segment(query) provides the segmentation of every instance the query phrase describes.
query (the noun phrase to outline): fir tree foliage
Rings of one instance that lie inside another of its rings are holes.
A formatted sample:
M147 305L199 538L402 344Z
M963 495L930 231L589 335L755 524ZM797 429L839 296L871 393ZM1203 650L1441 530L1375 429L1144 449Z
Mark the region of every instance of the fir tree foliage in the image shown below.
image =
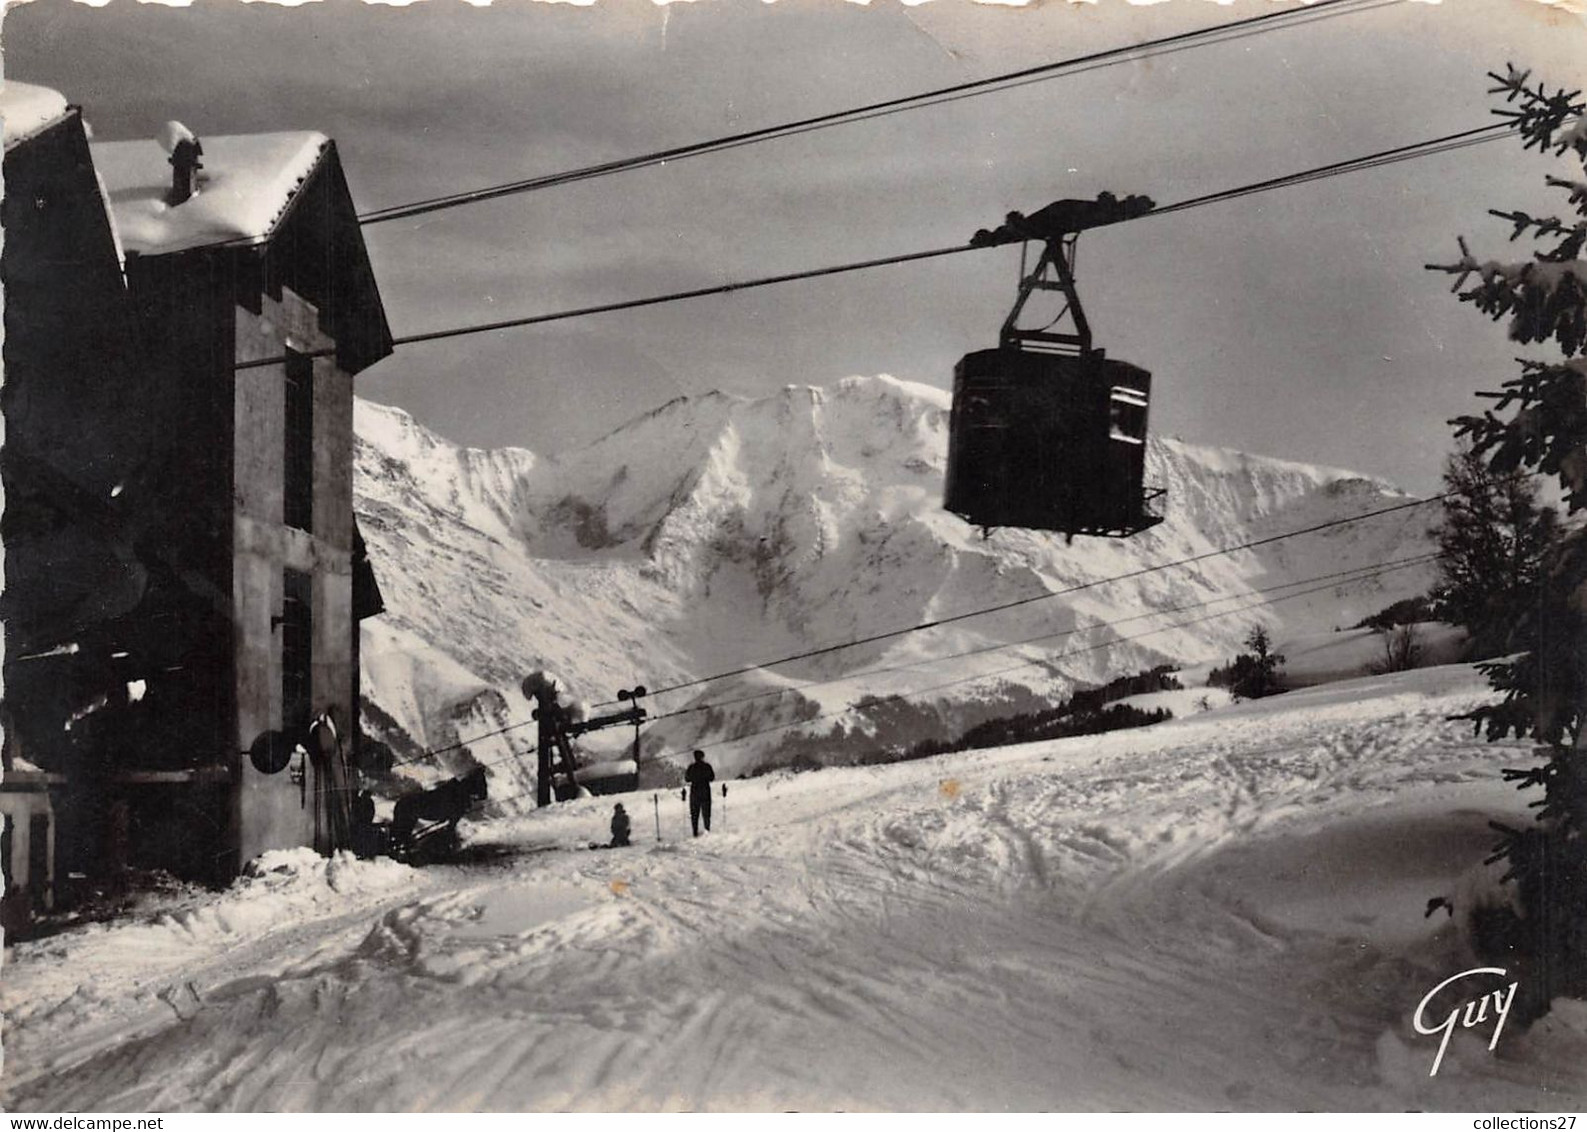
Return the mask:
M1502 699L1467 716L1493 741L1511 736L1538 740L1541 764L1502 771L1505 779L1543 794L1531 803L1539 820L1527 829L1494 824L1502 837L1488 863L1504 862L1506 879L1515 881L1522 915L1502 934L1505 952L1524 970L1526 988L1538 1014L1556 994L1587 994L1587 752L1582 726L1587 706L1587 528L1575 523L1544 558L1534 603L1516 622L1507 646L1519 656L1483 667ZM1559 356L1519 359L1520 374L1481 396L1493 403L1480 414L1453 420L1457 435L1495 476L1536 473L1557 479L1570 516L1587 509L1587 292L1587 263L1580 258L1587 239L1587 180L1548 175L1546 183L1565 192L1571 215L1539 217L1518 211L1490 211L1509 224L1511 242L1527 237L1535 246L1529 259L1477 261L1461 238L1459 261L1433 267L1456 275L1454 291L1495 320L1507 319L1510 340L1535 345ZM1512 65L1504 75L1491 74L1506 105L1495 112L1511 119L1525 147L1558 157L1571 153L1573 166L1587 166L1587 105L1579 91L1549 89Z
M1512 626L1535 605L1545 558L1557 537L1559 527L1553 509L1539 505L1536 478L1522 474L1498 475L1491 471L1485 458L1475 453L1469 444L1463 444L1447 459L1443 480L1446 496L1441 524L1434 532L1439 548L1439 580L1431 594L1435 616L1469 631L1474 656L1485 659L1506 651Z
M1250 652L1237 655L1227 666L1212 669L1208 677L1209 686L1226 686L1235 700L1264 698L1286 690L1279 671L1287 658L1273 651L1271 639L1265 627L1258 625L1253 628L1243 642Z

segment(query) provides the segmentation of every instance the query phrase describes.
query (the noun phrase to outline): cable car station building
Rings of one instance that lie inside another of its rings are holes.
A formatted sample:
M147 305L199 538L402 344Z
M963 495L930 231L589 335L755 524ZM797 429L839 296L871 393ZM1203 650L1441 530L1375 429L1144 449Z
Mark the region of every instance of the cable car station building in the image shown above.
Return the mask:
M334 143L308 132L200 138L173 122L154 140L88 143L79 112L54 93L7 82L3 100L31 97L39 110L26 137L7 141L4 279L6 290L5 764L57 776L58 869L105 875L129 865L224 881L262 850L311 845L323 852L345 845L358 731L358 622L382 608L352 510L353 376L392 351L389 329Z

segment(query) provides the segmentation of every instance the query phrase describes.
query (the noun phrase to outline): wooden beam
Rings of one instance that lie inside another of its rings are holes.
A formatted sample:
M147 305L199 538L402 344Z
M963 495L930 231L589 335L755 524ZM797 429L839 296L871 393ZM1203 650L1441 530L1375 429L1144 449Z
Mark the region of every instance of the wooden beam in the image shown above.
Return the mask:
M227 767L217 765L177 770L128 770L117 772L111 776L111 781L118 784L140 785L230 782L233 776Z

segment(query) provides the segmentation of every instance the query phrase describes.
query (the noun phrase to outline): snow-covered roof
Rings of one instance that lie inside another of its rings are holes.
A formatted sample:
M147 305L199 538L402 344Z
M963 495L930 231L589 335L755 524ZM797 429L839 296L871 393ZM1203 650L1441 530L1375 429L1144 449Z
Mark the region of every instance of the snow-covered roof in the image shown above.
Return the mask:
M109 192L109 202L123 246L129 252L148 255L173 253L212 243L263 241L270 236L299 187L314 170L330 141L319 132L285 132L261 134L201 137L202 167L197 194L176 206L165 203L171 184L171 168L166 150L156 139L93 143L94 163Z
M4 125L4 147L7 151L14 146L64 118L68 112L68 103L63 95L49 88L8 80L0 80L0 118Z

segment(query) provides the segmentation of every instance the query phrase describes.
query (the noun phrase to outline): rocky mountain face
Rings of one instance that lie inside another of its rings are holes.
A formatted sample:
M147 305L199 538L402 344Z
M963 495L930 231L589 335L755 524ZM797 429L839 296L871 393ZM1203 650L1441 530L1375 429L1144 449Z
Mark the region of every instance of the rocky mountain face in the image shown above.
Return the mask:
M358 403L357 510L389 611L364 625L365 727L404 757L503 728L510 730L417 765L448 773L471 759L492 764L496 798L531 789L535 732L519 683L533 669L555 673L567 695L611 712L618 688L648 686L643 782L667 780L674 755L702 745L728 775L792 757L864 758L1063 695L1077 686L1164 663L1188 663L1232 655L1255 622L1282 636L1345 626L1429 584L1428 564L1355 581L1328 577L1428 552L1429 509L1415 508L1166 569L1150 568L1407 501L1393 486L1347 472L1153 438L1148 451L1148 482L1166 488L1165 523L1125 541L1002 530L987 536L940 509L949 397L937 388L877 376L750 399L718 394L676 399L579 450L544 459L522 450L475 451L446 442L397 409ZM621 756L633 730L614 727L587 740L590 758ZM1015 608L899 635L894 631L1032 597ZM875 636L882 638L770 667L753 666Z

